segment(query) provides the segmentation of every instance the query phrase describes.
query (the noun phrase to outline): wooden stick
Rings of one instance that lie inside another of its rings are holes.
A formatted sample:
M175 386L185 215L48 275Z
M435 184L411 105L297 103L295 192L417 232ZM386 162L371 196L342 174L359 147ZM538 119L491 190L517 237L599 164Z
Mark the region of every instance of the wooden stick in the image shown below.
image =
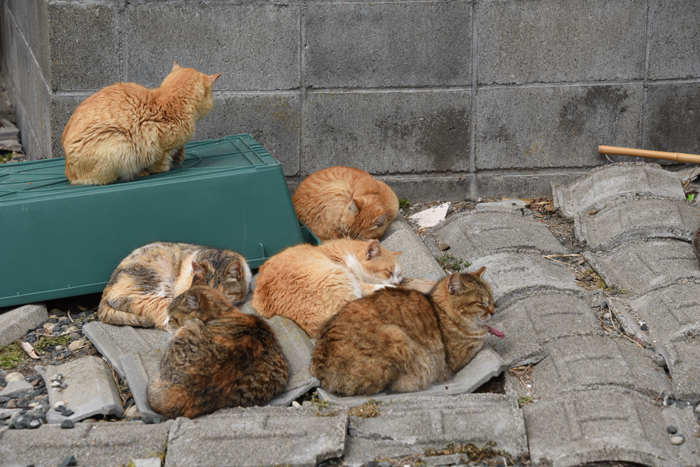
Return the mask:
M700 164L700 155L667 152L647 150L599 145L599 154L620 155L635 157L641 157L659 159L675 161L679 162Z

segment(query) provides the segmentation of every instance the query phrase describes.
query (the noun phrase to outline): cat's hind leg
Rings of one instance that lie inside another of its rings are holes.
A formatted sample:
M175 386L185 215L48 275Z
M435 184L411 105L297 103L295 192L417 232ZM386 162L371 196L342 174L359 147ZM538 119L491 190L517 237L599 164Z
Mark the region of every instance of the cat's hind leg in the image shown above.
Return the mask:
M98 317L102 322L115 325L123 325L150 328L154 327L156 323L149 317L119 310L116 308L128 307L130 300L128 297L115 300L108 300L103 297L98 310Z

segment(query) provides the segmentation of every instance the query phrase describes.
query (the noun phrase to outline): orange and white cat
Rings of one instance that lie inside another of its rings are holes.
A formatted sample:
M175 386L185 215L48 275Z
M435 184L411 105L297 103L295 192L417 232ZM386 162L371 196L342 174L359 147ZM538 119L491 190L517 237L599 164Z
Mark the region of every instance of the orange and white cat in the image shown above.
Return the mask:
M67 123L62 136L62 142L66 159L65 174L72 185L90 184L101 185L112 183L119 179L130 180L140 176L170 171L173 162L179 163L184 160L184 146L195 133L195 122L207 115L213 107L212 85L220 75L206 75L192 68L182 68L175 62L172 71L165 79L159 88L150 89L135 83L118 83L104 88L89 97L78 106Z
M253 297L252 306L262 317L271 318L277 315L289 318L298 324L310 337L314 337L321 324L347 302L372 293L387 286L397 286L402 280L402 268L396 257L399 253L391 252L380 245L377 240L367 241L341 239L326 242L319 246L301 245L291 247L272 257L260 268Z
M293 196L293 202L298 218L303 222L322 240L343 238L362 239L377 239L381 237L391 221L396 217L399 207L398 198L388 185L375 179L367 172L356 168L337 166L323 169L312 174L302 181Z

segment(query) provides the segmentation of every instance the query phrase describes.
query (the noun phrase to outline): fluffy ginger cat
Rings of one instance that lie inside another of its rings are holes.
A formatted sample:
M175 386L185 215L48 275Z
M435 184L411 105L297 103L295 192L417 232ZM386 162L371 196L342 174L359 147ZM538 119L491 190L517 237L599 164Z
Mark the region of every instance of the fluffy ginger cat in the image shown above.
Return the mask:
M446 381L472 359L483 346L488 331L501 338L504 334L484 324L495 312L492 290L482 278L485 267L471 273L455 273L439 281L428 296L416 291L402 288L381 290L372 295L347 303L319 329L312 357L311 371L321 382L323 388L343 396L376 394L387 389L396 392L418 391L431 385Z
M220 75L207 75L190 68L182 68L175 62L172 72L166 77L159 88L149 89L135 83L118 83L104 88L89 97L78 106L67 123L62 136L62 140L66 161L65 174L72 185L96 184L103 185L115 182L119 179L130 180L140 176L170 171L172 163L180 163L185 159L184 146L195 133L195 122L207 115L213 107L212 85Z
M338 166L324 169L310 175L302 181L293 196L293 202L298 218L303 222L322 240L343 238L360 239L377 239L381 237L392 220L396 217L399 207L398 199L389 186L371 176L368 172L355 168Z
M253 297L252 306L262 317L271 318L277 315L291 319L313 338L322 323L345 303L385 287L398 285L402 279L401 265L396 258L397 254L386 249L376 240L366 241L341 239L326 242L319 246L299 245L288 248L267 260L260 269Z
M155 242L136 249L131 253L117 266L104 290L98 310L98 316L103 322L116 325L125 325L166 329L167 321L167 309L173 298L186 291L193 283L195 274L201 275L204 283L217 289L232 303L244 301L251 284L251 272L244 258L236 252L210 247L181 243Z
M149 405L156 411L171 418L180 417L192 418L212 412L223 407L247 407L264 404L282 392L287 382L289 369L278 340L269 325L258 316L245 314L231 305L223 295L213 288L206 286L198 275L192 288L174 299L168 310L169 326L174 332L160 365L160 372L147 389Z

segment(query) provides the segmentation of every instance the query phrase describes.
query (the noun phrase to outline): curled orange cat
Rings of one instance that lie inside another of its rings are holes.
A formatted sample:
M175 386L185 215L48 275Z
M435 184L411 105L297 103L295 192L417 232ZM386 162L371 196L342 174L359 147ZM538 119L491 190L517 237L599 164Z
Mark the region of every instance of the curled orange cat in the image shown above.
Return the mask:
M103 185L115 182L119 179L130 180L140 176L170 171L172 163L181 163L184 159L184 146L195 133L195 122L207 115L213 107L212 85L221 74L207 75L192 68L182 68L175 62L172 71L165 79L159 88L150 89L135 83L119 83L106 87L89 97L78 106L67 123L62 136L62 142L66 159L65 175L72 185L96 184Z
M396 217L399 207L398 198L388 185L376 179L367 172L356 168L337 166L320 170L310 175L302 181L293 196L293 202L298 218L303 222L322 240L343 238L360 239L377 239L381 237L392 220Z
M314 337L319 326L345 303L388 286L397 286L402 280L402 268L396 257L398 253L388 251L376 240L367 241L341 239L326 242L319 246L301 245L291 247L272 257L260 268L252 303L253 308L263 317L271 318L277 315L291 319L303 329L309 337Z

